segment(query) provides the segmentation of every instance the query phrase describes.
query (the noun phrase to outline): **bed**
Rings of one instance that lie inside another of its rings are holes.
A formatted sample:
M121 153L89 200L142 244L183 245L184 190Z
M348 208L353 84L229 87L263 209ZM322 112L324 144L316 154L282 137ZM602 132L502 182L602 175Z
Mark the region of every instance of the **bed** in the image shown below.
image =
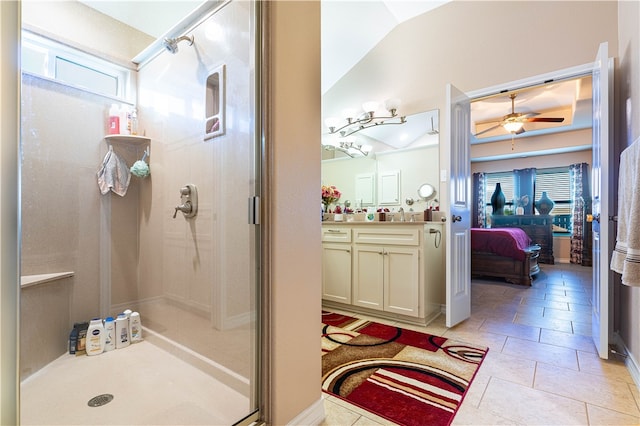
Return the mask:
M540 271L538 260L540 246L531 244L531 240L523 230L518 228L471 228L471 267L473 276L486 276L502 278L511 283L530 286L534 275Z

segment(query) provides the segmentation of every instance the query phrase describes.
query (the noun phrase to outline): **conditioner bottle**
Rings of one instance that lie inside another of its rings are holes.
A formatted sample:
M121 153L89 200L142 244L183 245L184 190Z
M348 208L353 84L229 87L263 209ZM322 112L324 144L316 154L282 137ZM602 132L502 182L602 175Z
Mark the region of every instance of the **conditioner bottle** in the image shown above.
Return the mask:
M138 312L133 312L130 316L131 343L135 343L142 340L142 329L140 315Z
M105 319L104 328L105 326L105 351L113 350L116 348L115 343L116 345L115 325L115 321L113 317L110 316Z
M129 346L130 342L129 335L129 320L126 314L122 313L117 316L116 321L116 349L120 349Z

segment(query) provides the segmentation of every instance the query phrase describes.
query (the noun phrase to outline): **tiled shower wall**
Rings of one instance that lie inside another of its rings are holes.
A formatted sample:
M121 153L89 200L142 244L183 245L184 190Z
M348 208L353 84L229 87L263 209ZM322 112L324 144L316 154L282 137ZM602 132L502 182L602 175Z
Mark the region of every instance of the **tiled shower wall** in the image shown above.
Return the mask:
M86 320L100 315L100 276L111 276L112 281L136 288L139 183L134 177L125 198L110 194L102 196L98 190L96 174L109 146L103 139L107 130L106 121L111 100L29 75L23 75L22 94L21 166L22 232L21 275L29 275L73 271L74 277L22 289L21 299L21 349L20 372L23 379L65 352L70 328L74 322ZM57 35L62 41L74 43L90 51L100 50L103 56L114 57L140 51L150 40L129 28L119 24L77 2L23 2L23 26L48 35ZM134 151L116 148L129 164L139 155ZM108 271L101 270L101 262L110 255L112 263ZM93 30L98 27L109 29L100 33ZM73 25L81 17L82 25ZM104 252L111 245L113 253Z

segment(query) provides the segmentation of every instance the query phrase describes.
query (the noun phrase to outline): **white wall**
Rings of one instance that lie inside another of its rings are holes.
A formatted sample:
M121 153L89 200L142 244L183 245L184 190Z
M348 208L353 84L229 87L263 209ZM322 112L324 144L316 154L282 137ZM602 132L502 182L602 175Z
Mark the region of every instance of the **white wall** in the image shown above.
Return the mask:
M271 223L268 251L270 274L265 296L270 302L268 308L270 330L270 371L269 392L266 396L270 414L268 424L319 424L321 419L300 419L299 415L316 410L323 414L321 395L321 343L317 332L321 319L321 223L319 213L321 184L320 169L320 14L320 3L301 1L266 2L271 12L271 21L269 25L269 85L271 92L267 111L269 134L267 140L269 181L265 208Z

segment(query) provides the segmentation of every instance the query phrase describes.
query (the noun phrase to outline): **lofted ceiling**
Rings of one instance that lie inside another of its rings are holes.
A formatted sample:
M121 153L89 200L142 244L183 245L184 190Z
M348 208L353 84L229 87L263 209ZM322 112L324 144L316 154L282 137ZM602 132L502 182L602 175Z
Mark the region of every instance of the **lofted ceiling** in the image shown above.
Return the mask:
M441 1L421 0L353 1L331 0L324 0L321 4L321 33L322 93L324 94L390 32L398 25L416 16L423 14L448 2L449 0Z

